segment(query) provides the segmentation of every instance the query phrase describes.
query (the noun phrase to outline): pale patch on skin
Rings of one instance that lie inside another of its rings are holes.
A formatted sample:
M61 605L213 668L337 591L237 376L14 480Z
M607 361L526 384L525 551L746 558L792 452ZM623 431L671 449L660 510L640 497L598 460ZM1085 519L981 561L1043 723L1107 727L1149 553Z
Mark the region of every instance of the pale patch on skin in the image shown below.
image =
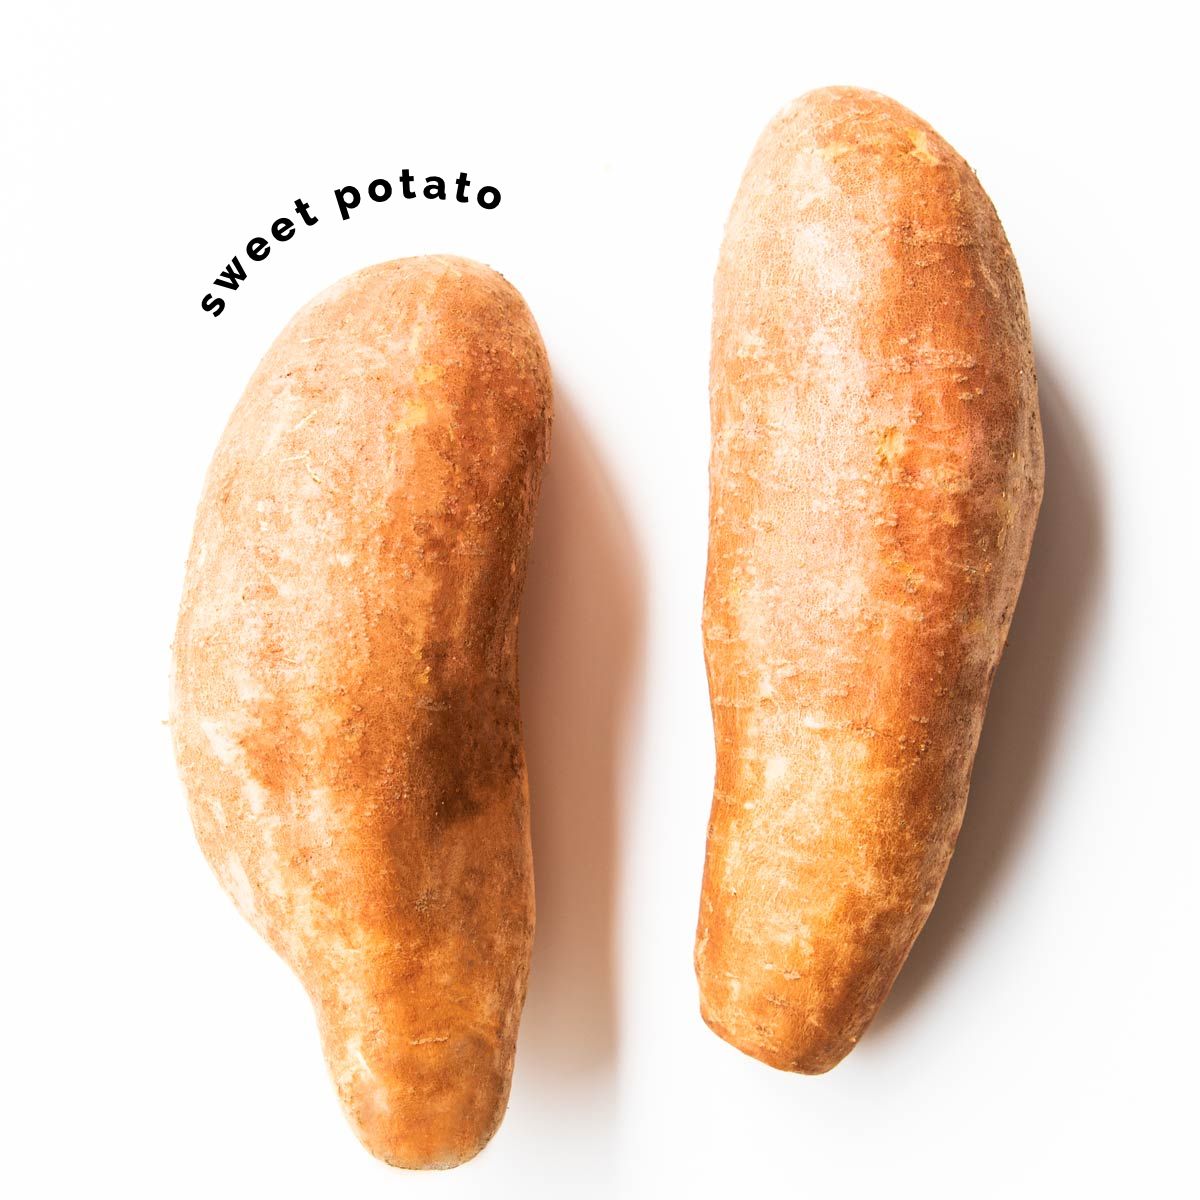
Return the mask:
M928 131L920 129L907 130L907 135L913 144L913 149L909 152L911 156L928 165L940 165L941 159L930 146Z
M200 726L219 762L226 766L236 766L240 764L243 752L236 740L230 736L225 727L219 723L210 719L201 719Z
M243 783L241 791L252 815L256 817L262 813L269 796L266 790L256 780L248 779Z
M420 301L417 305L415 318L412 323L411 333L407 345L407 351L409 356L414 359L420 358L419 353L423 339L423 332L427 327L428 323L427 319L428 309L425 301Z
M243 704L248 704L260 701L268 698L267 693L253 673L243 667L233 672L233 681L238 700Z
M273 903L286 900L289 895L284 863L276 847L276 838L283 822L279 813L272 810L272 794L251 774L243 744L228 725L202 718L199 724L216 759L237 778L239 795L254 826L259 849L252 862L255 876L253 881L239 856L231 856L226 865L227 885L239 908L257 927L265 929L271 923L275 933L297 957L302 955L316 933L315 913L308 898L296 901L296 924L281 929L267 919L255 900L258 895L268 896L267 912ZM216 794L211 794L205 799L218 824L224 829L228 824L228 815ZM252 699L265 694L261 687L251 683L244 689ZM249 681L250 675L235 671L235 682L241 674Z
M391 1100L386 1082L377 1075L364 1054L361 1034L354 1034L347 1041L343 1057L344 1067L334 1073L340 1091L360 1091L365 1090L355 1085L355 1081L361 1080L370 1098L369 1102L379 1114L387 1114L391 1109Z
M360 1035L356 1034L348 1039L346 1048L348 1057L352 1059L361 1069L361 1073L374 1080L374 1073L362 1050L362 1039Z
M309 793L306 799L298 808L311 828L327 843L331 843L335 830L334 816L336 812L336 803L329 788L322 786L314 789Z
M237 907L247 921L256 926L260 924L254 890L240 859L236 854L230 854L225 863L225 881L228 891Z
M767 788L779 785L787 776L790 768L790 759L785 755L772 755L766 761L764 772L764 784Z
M775 942L790 949L796 949L806 956L810 956L813 951L810 926L805 920L793 920L777 926L774 938ZM792 973L784 972L784 978L790 978ZM777 969L773 962L770 969Z
M239 776L241 796L253 816L259 817L269 800L269 792L247 771L245 752L237 737L233 735L227 726L209 719L202 719L199 724L217 760ZM238 688L239 699L258 699L264 693L246 671L235 674L235 682ZM208 802L219 824L223 826L227 825L227 815L218 798L213 795Z
M882 466L890 464L902 455L905 447L905 440L903 432L895 426L889 426L881 433L876 450L876 454Z
M417 401L413 401L408 406L400 418L393 426L393 432L398 434L407 432L427 424L430 418L428 406Z
M739 345L735 353L738 358L751 359L761 359L766 344L765 340L760 333L754 330L743 331Z

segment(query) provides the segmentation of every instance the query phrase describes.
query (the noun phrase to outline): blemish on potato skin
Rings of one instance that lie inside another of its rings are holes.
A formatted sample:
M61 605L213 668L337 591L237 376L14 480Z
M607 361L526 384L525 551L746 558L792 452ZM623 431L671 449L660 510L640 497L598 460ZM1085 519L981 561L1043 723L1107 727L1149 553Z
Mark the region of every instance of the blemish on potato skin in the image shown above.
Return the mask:
M425 363L416 367L415 377L417 384L426 384L436 382L444 377L446 369L442 364Z
M909 152L912 157L927 165L940 165L942 160L930 145L929 131L924 129L910 129L906 132L912 143L912 148Z
M902 455L904 447L904 434L895 426L889 426L881 433L876 449L876 455L881 465L889 465Z

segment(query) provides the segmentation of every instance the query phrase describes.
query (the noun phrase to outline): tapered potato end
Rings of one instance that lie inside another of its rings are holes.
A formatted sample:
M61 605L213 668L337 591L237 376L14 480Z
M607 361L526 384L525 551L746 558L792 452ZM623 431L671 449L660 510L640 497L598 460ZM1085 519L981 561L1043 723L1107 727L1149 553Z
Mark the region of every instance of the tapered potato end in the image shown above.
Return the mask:
M712 1031L740 1051L778 1070L814 1076L828 1072L853 1050L886 998L903 962L904 954L885 955L884 949L867 941L861 946L839 942L813 955L825 965L822 969L783 960L764 961L763 947L729 939L725 924L717 920L701 930L695 958L701 1016Z
M833 1036L802 1018L791 1017L761 1025L747 1022L741 1008L727 1013L710 1004L702 990L700 1008L702 1019L713 1032L742 1053L778 1070L808 1075L820 1075L832 1069L852 1050L857 1041Z
M504 1115L511 1086L512 1052L500 1053L487 1037L463 1035L403 1037L404 1045L392 1050L381 1035L369 1046L356 1036L345 1039L328 1057L342 1106L357 1137L374 1156L397 1168L434 1170L454 1168L476 1156L492 1138Z

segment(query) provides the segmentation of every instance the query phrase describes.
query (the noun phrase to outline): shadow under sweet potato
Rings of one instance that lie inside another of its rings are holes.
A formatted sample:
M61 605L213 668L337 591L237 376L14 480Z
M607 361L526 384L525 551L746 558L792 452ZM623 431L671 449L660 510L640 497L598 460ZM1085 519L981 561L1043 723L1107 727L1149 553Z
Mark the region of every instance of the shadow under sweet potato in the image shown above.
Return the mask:
M528 998L521 1029L517 1064L566 1084L613 1064L617 1040L613 935L619 808L620 750L640 648L644 601L642 571L630 526L603 464L567 396L556 390L552 447L536 521L520 627L520 685L531 800L537 923Z

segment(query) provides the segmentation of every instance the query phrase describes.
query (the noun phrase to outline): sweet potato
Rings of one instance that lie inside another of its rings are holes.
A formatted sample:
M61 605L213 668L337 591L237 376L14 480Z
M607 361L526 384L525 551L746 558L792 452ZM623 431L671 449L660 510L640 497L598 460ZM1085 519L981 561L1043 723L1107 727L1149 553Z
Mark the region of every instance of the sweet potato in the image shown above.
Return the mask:
M518 701L517 612L550 427L550 376L539 332L519 293L495 272L460 258L398 260L362 270L323 293L298 313L264 357L220 441L199 509L174 648L173 734L196 835L219 880L244 914L296 971L315 1006L324 1052L349 1120L367 1148L390 1164L447 1168L470 1158L491 1138L507 1103L534 925L528 798Z
M1029 324L1019 271L992 205L968 165L928 124L886 97L850 87L808 93L774 118L755 149L730 216L716 276L711 371L712 454L709 556L703 625L718 760L695 951L703 1017L721 1037L772 1066L811 1074L828 1070L853 1047L887 994L934 902L959 833L984 712L1027 562L1042 492L1042 446Z

